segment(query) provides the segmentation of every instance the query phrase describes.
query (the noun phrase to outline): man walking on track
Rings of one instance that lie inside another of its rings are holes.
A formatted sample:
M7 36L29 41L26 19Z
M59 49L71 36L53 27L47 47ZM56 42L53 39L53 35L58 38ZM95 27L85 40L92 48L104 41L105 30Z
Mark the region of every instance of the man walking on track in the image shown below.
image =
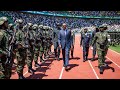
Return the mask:
M89 29L85 28L83 33L81 33L81 37L80 46L84 47L83 48L83 62L85 62L88 58L89 47L90 45L91 36L88 32L88 30Z
M69 30L67 30L66 25L67 24L63 23L62 27L62 31L61 29L58 35L58 43L60 48L62 48L62 53L64 65L63 63L63 67L64 66L66 71L68 71L69 58L69 54L71 43L71 31Z

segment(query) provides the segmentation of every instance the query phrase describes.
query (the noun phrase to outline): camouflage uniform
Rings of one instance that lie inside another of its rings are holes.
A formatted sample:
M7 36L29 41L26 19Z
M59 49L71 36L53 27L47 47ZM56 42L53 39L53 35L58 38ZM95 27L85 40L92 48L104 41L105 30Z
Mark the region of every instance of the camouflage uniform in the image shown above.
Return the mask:
M17 47L16 51L17 61L17 72L19 76L19 79L24 79L23 73L24 65L25 67L26 54L25 41L25 35L23 31L23 22L20 18L19 20L18 24L19 22L19 27L16 33L16 43Z
M43 56L44 50L43 46L44 48L43 41L44 37L43 36L43 25L39 25L39 31L40 43L40 49L39 54L41 63L42 62L44 62Z
M26 49L27 51L27 56L26 61L28 68L28 72L34 74L35 70L32 68L32 64L34 56L34 49L35 37L33 33L32 27L32 23L28 23L26 30L27 29L26 35L26 39L28 43L28 48Z
M8 53L6 49L8 49L9 39L8 40L9 35L8 37L8 32L6 32L6 30L8 27L8 18L6 17L1 17L0 20L0 79L10 79L11 74L10 76L11 72L10 74L11 70L11 66L10 68L11 65L6 64ZM7 26L3 23L7 22ZM2 25L4 28L4 29L1 27Z
M38 65L38 60L40 48L40 41L38 39L39 36L37 35L39 35L38 30L38 26L39 25L35 24L32 26L33 30L33 31L35 38L34 51L34 57L35 67L40 67L39 63Z
M103 72L103 66L107 65L105 63L105 59L106 51L108 48L108 46L109 42L108 44L109 40L109 36L107 32L103 31L104 26L102 26L104 25L100 26L100 32L96 33L93 39L92 44L93 46L95 42L96 44L97 51L98 57L98 65L100 69L100 74L104 73Z

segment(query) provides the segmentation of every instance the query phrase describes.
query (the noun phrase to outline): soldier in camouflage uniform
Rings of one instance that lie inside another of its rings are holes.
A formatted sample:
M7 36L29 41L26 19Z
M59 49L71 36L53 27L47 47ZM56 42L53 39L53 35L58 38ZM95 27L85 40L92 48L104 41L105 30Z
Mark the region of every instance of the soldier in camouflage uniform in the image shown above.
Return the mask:
M92 46L96 43L97 52L98 56L98 66L100 70L100 74L103 74L103 67L105 66L106 68L107 64L106 66L105 61L106 49L108 48L108 44L110 43L108 43L110 40L108 33L104 31L105 26L103 25L101 26L100 27L100 31L97 33L95 35L92 42Z
M48 34L49 36L48 30L48 26L44 26L43 29L43 34L44 40L43 38L44 48L43 46L44 50L44 58L45 60L48 59L47 53L49 44L48 43Z
M28 68L28 72L34 74L35 70L32 68L32 64L34 56L34 48L35 38L32 27L32 23L28 23L26 30L27 29L26 35L26 39L28 43L28 48L26 49L27 51L27 57L26 61Z
M40 58L40 62L44 62L45 60L43 58L44 50L43 46L44 48L43 39L44 39L43 34L43 25L39 25L39 29L37 30L39 30L38 34L39 32L40 44L40 49L39 54Z
M7 31L8 27L8 18L6 17L1 17L0 20L0 79L10 79L11 74L10 76L11 72L10 74L11 70L11 66L10 68L11 64L10 66L11 62L9 65L6 63L8 57L8 53L9 41L9 36Z
M8 26L8 31L7 31L9 34L8 38L9 37L10 38L11 46L11 50L13 53L11 55L11 69L14 64L16 66L17 65L14 61L16 57L16 51L15 53L16 45L15 46L16 41L15 38L16 30L13 24L11 22ZM11 71L9 72L11 73ZM10 75L11 75L12 74L10 74Z
M35 24L31 27L33 28L33 33L35 37L35 41L34 48L35 52L34 50L34 57L35 67L40 67L39 63L38 65L38 60L40 48L40 41L37 39L39 39L38 34L39 36L38 30L38 26L39 25Z
M54 47L55 59L60 60L59 58L60 56L60 49L58 43L58 37L59 31L62 29L60 28L61 26L59 23L55 26L57 26L55 30L54 28L53 35L53 43Z
M26 53L25 40L25 36L23 28L23 21L24 20L21 19L17 20L18 22L17 21L18 25L18 29L16 33L16 43L17 47L16 51L17 61L17 72L20 80L21 79L25 79L25 77L23 75L23 71L25 64L26 57Z
M47 53L49 58L52 53L51 50L51 47L53 43L53 37L52 39L53 33L53 29L50 27L48 27L48 50Z

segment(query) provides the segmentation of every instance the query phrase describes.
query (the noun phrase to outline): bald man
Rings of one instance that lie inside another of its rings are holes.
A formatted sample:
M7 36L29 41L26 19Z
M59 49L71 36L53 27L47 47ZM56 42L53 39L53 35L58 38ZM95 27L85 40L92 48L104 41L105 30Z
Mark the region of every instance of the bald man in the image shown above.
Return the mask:
M71 31L67 29L67 25L64 23L63 22L62 28L59 33L58 36L58 42L59 46L62 50L63 62L64 62L63 65L64 66L66 71L68 71L69 67L68 69L69 59L69 53L72 40L71 35Z

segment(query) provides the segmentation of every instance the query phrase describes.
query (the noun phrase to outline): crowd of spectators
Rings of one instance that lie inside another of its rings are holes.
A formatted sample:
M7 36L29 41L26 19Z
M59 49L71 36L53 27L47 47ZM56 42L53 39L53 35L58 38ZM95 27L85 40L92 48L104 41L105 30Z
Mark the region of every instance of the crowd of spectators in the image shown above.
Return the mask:
M80 16L101 16L114 17L119 17L120 16L119 11L41 11L43 12L47 12L45 13L49 12L47 13L58 14L71 15Z
M56 26L56 23L61 23L61 24L65 22L66 24L67 22L68 27L73 28L71 29L76 28L87 27L91 27L91 28L95 26L100 26L98 25L106 24L110 27L109 30L120 30L120 20L104 19L87 19L77 18L61 17L53 16L45 15L41 15L28 13L17 11L0 11L0 13L2 13L4 15L11 17L13 20L14 21L19 18L23 19L25 24L29 22L33 23L34 24L40 24L49 26L54 27ZM90 11L73 11L77 13L78 13L78 12L82 14L87 16ZM97 15L98 12L100 12L100 11L91 11L93 12L90 12L94 14L92 14L91 15ZM54 12L56 12L55 11L49 11L47 12L52 12L50 13ZM56 11L57 12L56 13L60 12L61 11ZM104 11L106 14L108 13ZM93 13L95 12L97 13L95 14ZM61 13L63 13L62 10ZM113 15L115 14L110 14ZM43 12L45 12L44 10ZM71 13L70 11L69 13Z

